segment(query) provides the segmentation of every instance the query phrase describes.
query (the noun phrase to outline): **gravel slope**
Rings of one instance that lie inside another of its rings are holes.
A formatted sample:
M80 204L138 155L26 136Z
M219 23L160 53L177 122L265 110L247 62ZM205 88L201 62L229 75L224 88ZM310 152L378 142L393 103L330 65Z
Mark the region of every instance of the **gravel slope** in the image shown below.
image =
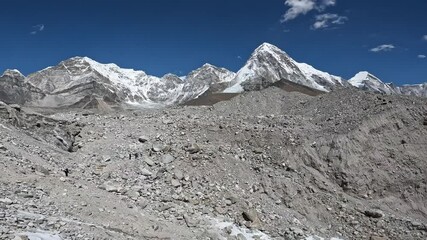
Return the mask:
M314 97L298 93L289 93L273 87L259 92L248 92L208 107L185 106L163 109L116 111L107 113L72 110L54 113L49 116L50 121L62 122L62 128L79 127L70 151L58 145L50 133L56 124L43 126L41 131L31 127L35 122L30 120L25 127L14 124L5 113L0 119L0 238L9 239L20 233L34 233L41 229L64 239L303 239L313 236L346 239L425 239L427 235L426 173L427 163L427 100L413 97L377 95L353 90L340 90ZM66 167L71 171L67 178L63 171Z

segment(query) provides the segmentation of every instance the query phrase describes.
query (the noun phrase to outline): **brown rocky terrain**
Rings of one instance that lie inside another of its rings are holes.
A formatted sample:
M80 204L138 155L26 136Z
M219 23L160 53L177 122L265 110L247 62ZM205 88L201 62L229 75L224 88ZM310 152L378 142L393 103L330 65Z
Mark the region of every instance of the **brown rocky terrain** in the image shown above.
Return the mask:
M14 107L3 104L0 110L0 239L22 239L38 237L44 239L427 239L427 99L397 95L387 96L349 89L313 96L272 87L258 92L248 92L210 106L182 106L159 109L142 109L98 111L82 110L45 110ZM65 177L64 169L69 169L69 175Z

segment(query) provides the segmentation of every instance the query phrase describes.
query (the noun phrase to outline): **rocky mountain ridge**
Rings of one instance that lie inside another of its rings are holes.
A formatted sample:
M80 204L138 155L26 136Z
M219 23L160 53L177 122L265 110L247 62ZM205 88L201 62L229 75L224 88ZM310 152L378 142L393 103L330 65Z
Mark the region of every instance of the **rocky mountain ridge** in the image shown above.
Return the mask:
M366 71L362 71L357 74L352 78L348 82L355 87L367 91L384 94L395 94L408 95L412 95L420 97L427 97L427 83L398 86L391 83L385 83L381 80L372 74Z
M236 73L226 69L207 64L191 72L184 78L171 74L159 77L149 75L143 71L121 68L115 64L101 64L87 57L76 57L60 62L57 66L49 67L25 77L17 70L7 70L0 78L0 100L10 104L14 103L23 104L28 106L56 108L67 107L90 108L104 106L126 105L148 107L157 107L181 104L197 98L202 95L206 96L213 93L239 93L246 91L261 90L283 80L287 80L314 89L327 92L340 88L347 88L353 86L365 90L379 93L427 96L427 84L413 85L407 85L399 87L384 83L373 75L367 72L361 72L349 81L325 72L320 71L305 63L300 63L291 58L288 54L275 46L268 43L264 43L256 49L243 67Z

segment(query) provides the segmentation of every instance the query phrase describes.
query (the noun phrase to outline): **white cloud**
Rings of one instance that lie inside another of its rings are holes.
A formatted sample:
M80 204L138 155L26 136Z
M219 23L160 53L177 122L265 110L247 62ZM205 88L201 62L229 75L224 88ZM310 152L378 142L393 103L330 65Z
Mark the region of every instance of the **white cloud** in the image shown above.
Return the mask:
M321 0L323 1L319 1L321 2L317 4L316 9L320 11L322 11L326 9L326 8L330 6L334 6L336 4L336 0Z
M423 40L427 41L427 35L424 35L423 38Z
M317 15L316 17L316 21L313 25L312 28L316 30L330 27L332 25L340 25L345 24L345 23L348 19L348 18L344 16L340 16L336 14L327 13L325 14Z
M34 35L38 33L39 32L40 32L44 31L45 27L45 25L43 24L39 24L37 25L36 25L32 27L33 29L34 30L29 33L33 35Z
M381 45L377 47L371 49L370 51L373 52L381 52L392 51L390 50L395 49L395 46L391 44L385 44Z
M297 17L302 14L305 15L316 7L316 0L286 0L284 4L290 7L284 15L281 21L284 22L295 19Z
M418 58L423 59L427 58L427 56L425 55L421 55L423 54L419 55L418 54Z
M289 7L289 8L286 13L282 16L281 22L286 22L294 19L301 15L304 15L313 10L316 10L320 12L324 11L327 7L336 5L336 0L286 0L285 5Z

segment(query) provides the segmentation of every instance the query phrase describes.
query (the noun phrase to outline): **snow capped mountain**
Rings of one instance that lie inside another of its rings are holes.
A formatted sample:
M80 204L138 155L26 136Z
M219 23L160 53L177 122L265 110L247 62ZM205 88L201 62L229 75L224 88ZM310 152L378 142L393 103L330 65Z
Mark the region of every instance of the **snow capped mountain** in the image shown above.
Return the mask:
M151 76L142 71L121 68L115 64L101 64L87 57L75 57L61 62L56 66L46 68L30 75L26 78L21 74L9 71L3 75L7 76L14 74L13 79L18 79L40 94L32 96L30 101L25 101L27 105L47 107L83 107L96 101L101 101L111 104L125 103L134 105L149 106L162 106L182 103L198 97L207 91L214 92L223 90L236 73L207 64L189 74L184 80L176 75L170 74L160 77ZM19 86L14 82L9 84Z
M209 64L204 64L202 67L189 73L185 80L186 85L184 90L188 92L192 91L193 92L201 94L208 92L210 93L223 91L235 77L236 73L230 71L224 68L220 68Z
M0 77L1 78L5 78L7 77L19 79L20 78L22 79L26 77L18 70L16 69L7 69Z
M6 70L0 77L0 100L9 103L15 103L41 107L76 107L80 108L126 104L149 107L165 106L184 103L197 98L202 95L206 96L213 93L236 93L247 91L259 90L270 86L279 81L285 80L311 88L326 92L342 87L348 87L352 85L358 88L379 93L427 96L427 83L416 85L406 85L399 87L384 83L373 75L367 72L361 72L347 82L340 77L318 70L308 64L297 62L283 51L271 44L265 43L256 49L243 67L236 73L209 64L205 64L187 75L179 77L172 74L167 74L162 77L151 76L143 71L122 68L114 64L103 64L86 57L75 57L61 62L57 65L43 69L26 77L17 70Z
M386 84L380 80L380 79L366 71L362 71L357 74L347 82L351 83L350 84L360 89L373 92L387 94L395 94L397 93L395 89L390 84Z
M340 77L334 76L324 72L320 71L309 65L304 63L298 63L287 54L276 46L266 43L264 43L255 50L243 68L239 70L236 76L231 83L231 86L224 91L227 92L241 92L247 90L258 90L269 86L275 82L282 80L287 80L316 89L327 92L339 86L346 86L347 82Z
M398 87L396 87L396 91L400 94L407 95L412 95L420 97L427 97L427 83L422 83L424 84L405 85Z

